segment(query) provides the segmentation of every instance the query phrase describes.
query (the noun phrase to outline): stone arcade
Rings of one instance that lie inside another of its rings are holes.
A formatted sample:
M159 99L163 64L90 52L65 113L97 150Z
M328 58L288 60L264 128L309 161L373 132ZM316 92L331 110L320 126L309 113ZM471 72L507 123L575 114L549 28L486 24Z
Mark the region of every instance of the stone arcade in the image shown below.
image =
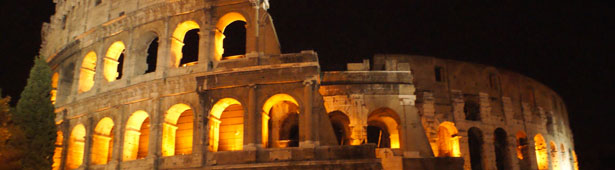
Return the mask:
M273 169L502 169L576 169L576 157L566 109L562 100L554 91L536 81L518 74L483 65L419 56L397 55L378 55L361 63L349 63L347 71L321 72L317 54L314 50L282 55L266 0L55 0L56 12L44 26L41 53L54 69L52 99L55 104L59 129L53 169ZM235 38L226 33L236 29L245 32L245 37L238 37L245 46L231 47ZM239 48L240 53L230 53L231 49Z

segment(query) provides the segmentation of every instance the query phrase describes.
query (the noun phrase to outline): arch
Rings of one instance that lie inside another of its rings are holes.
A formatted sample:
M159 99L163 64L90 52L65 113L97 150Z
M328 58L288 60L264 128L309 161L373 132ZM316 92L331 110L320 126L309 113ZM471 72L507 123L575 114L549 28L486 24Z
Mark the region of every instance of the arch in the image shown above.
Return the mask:
M218 21L216 25L215 42L215 53L214 58L217 62L218 61L222 60L222 56L224 53L224 48L223 46L225 37L224 32L228 25L236 21L242 21L247 23L247 21L245 17L241 14L237 12L231 12L222 16Z
M385 148L400 148L399 131L399 117L396 112L388 108L380 108L371 112L368 117L368 142L372 142L377 143L378 147Z
M78 92L80 93L89 91L93 86L95 81L94 77L95 75L96 64L97 56L95 52L91 51L92 52L87 53L82 62L82 65L80 70L79 85Z
M57 131L57 135L55 144L55 148L52 160L53 158L52 170L59 170L62 158L63 144L64 137L62 131Z
M482 170L483 168L483 162L482 158L483 154L483 143L484 143L482 131L475 127L473 127L468 130L468 140L470 156L471 169L474 170Z
M537 164L539 170L544 170L548 169L549 165L547 150L547 146L544 138L541 134L537 134L534 138Z
M159 40L158 36L154 34L156 36L150 40L148 47L146 51L147 52L146 61L147 66L144 74L154 72L156 71L158 55L159 44Z
M453 122L445 121L439 125L437 135L437 146L438 150L436 151L436 155L439 157L460 157L461 155L459 144L459 140L458 131Z
M99 164L107 164L110 159L113 148L113 133L114 123L112 119L108 117L105 117L98 122L94 130L92 146L91 152L91 156L92 164L98 165Z
M69 140L68 153L66 161L66 168L69 169L75 169L79 167L83 162L84 155L84 151L86 130L84 125L83 124L79 124L75 126L71 132Z
M344 113L340 111L334 111L328 114L329 118L329 119L333 128L338 144L343 145L350 145L351 137L350 139L351 133L351 131L349 126L350 122L350 120L348 116Z
M183 47L186 45L184 41L188 32L192 30L197 30L197 32L200 28L199 24L195 21L189 20L178 24L174 32L173 32L171 44L171 51L173 55L174 53L174 65L175 67L179 67L182 59L183 57ZM197 56L192 56L195 57Z
M550 144L550 153L552 169L559 169L559 159L557 155L558 155L557 147L555 143L555 142L552 141L548 144Z
M528 141L526 133L522 131L518 131L515 135L517 144L516 149L516 153L517 157L519 160L519 165L520 169L530 169L531 165L529 158L529 150Z
M494 144L496 160L496 165L497 169L501 170L512 169L509 158L509 156L507 134L505 130L501 128L497 128L494 132Z
M54 72L51 79L51 88L50 95L51 95L50 99L53 105L54 104L55 104L57 96L58 83L59 79L59 74L58 72Z
M243 150L244 117L244 111L243 107L240 102L235 99L231 98L223 98L218 101L212 108L210 112L209 121L209 139L210 143L209 148L210 151L226 151Z
M281 93L272 96L266 100L263 106L263 110L262 119L263 127L262 131L263 135L263 145L266 147L291 147L298 146L299 140L299 124L298 120L299 108L299 104L295 98L287 94Z
M108 49L104 59L104 75L105 79L109 82L112 82L116 80L121 78L122 74L123 68L124 53L126 48L124 43L121 41L117 41L113 43L112 43Z
M148 154L149 132L150 120L149 115L144 111L140 110L133 113L128 119L126 123L123 150L123 161L127 161L132 160L145 158Z
M190 106L180 103L181 104L176 104L170 107L167 111L164 118L162 140L162 155L165 156L192 154L193 139L194 113Z

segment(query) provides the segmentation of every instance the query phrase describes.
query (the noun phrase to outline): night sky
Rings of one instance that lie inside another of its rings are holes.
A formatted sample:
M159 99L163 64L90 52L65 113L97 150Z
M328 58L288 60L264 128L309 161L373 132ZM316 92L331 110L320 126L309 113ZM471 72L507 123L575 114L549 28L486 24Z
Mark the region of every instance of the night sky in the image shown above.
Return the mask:
M564 98L569 112L581 169L605 169L615 158L614 132L615 112L607 108L613 103L615 65L612 58L607 57L615 46L609 40L613 38L614 20L611 4L585 1L569 2L557 1L511 0L499 1L477 0L446 2L435 2L431 0L393 0L371 1L329 0L271 0L271 12L284 53L298 52L302 50L314 50L318 52L323 70L344 70L346 62L359 62L363 59L369 59L376 53L390 53L413 54L466 61L490 65L520 73L533 78L552 88ZM3 95L11 95L15 101L24 86L33 59L40 47L40 28L43 22L47 22L54 9L53 0L1 0L0 5L0 55L0 86L3 90Z

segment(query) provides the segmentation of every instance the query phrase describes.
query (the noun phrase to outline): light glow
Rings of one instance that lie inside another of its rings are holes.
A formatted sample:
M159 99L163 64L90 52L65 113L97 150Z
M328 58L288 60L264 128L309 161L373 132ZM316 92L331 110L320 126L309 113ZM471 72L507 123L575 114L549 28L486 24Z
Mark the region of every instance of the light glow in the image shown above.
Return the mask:
M390 143L390 147L394 149L399 148L400 148L400 143L398 125L399 125L396 118L398 117L397 112L396 114L393 110L386 108L382 108L374 111L368 116L368 122L374 121L383 123L386 127L379 127L382 128L386 128L387 132L389 133Z
M438 145L438 150L436 155L439 157L460 157L461 155L459 144L459 140L460 136L458 136L458 131L453 122L446 121L442 123L441 123L438 129L437 137L438 135L437 141Z
M75 169L77 168L83 163L84 151L85 140L86 130L83 124L79 124L72 128L73 129L70 136L69 141L68 152L66 164L67 169Z
M56 71L52 76L51 80L51 84L52 88L50 94L51 95L50 99L53 105L54 104L55 104L57 96L57 92L58 84L59 75Z
M123 153L123 161L127 161L132 160L143 158L147 155L147 150L149 131L149 118L148 114L144 111L140 110L133 113L128 120L126 124Z
M174 56L173 60L175 68L176 67L178 67L180 63L183 56L182 49L185 44L184 43L184 39L187 32L194 29L200 29L200 26L194 21L186 21L179 24L173 33L173 36L171 40L171 52Z
M516 134L517 143L516 152L517 157L519 160L523 160L525 159L525 155L524 152L526 152L528 148L527 143L520 143L523 142L527 142L527 136L524 132L520 131Z
M107 116L99 121L94 130L91 155L92 157L92 164L96 165L103 164L107 164L111 155L113 142L113 135L112 137L113 131L114 123L112 119Z
M63 144L63 138L64 140L63 134L61 131L57 131L57 136L55 144L55 149L54 151L52 169L55 170L59 170L60 168L61 160L62 156Z
M192 153L193 127L193 111L188 105L180 103L172 106L166 113L165 117L165 121L163 124L163 129L162 152L163 156L183 155Z
M80 93L89 91L93 86L94 84L94 78L95 74L96 64L97 57L95 52L91 51L84 57L80 71L79 86L78 92Z
M549 168L549 163L547 151L547 146L543 136L541 134L537 134L534 138L535 144L536 157L538 168L540 170L545 170Z
M120 41L115 41L109 48L104 59L104 76L105 78L108 82L112 82L116 80L120 73L118 71L119 59L120 55L124 52L125 48L125 47L124 43Z
M210 112L209 120L209 150L214 152L217 151L228 151L243 150L244 117L244 111L242 106L240 102L234 99L230 98L225 98L218 101L212 108Z

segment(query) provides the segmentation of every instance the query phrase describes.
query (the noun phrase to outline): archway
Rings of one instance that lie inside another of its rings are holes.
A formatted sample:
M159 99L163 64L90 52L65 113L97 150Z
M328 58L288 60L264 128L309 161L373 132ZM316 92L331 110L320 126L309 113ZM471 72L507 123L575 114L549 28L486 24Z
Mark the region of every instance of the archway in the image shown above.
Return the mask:
M437 145L438 149L435 154L439 157L459 157L461 156L459 144L459 140L458 131L453 122L446 121L442 123L439 126L437 134Z
M481 130L475 127L473 127L468 130L468 140L470 156L471 169L474 170L482 170L483 168L482 159L483 153L483 135Z
M512 168L509 159L508 143L507 138L507 134L505 130L501 128L497 128L494 132L494 144L496 160L496 166L498 170L507 170Z
M148 154L148 150L150 127L150 119L148 114L144 111L140 110L133 113L128 119L126 125L124 141L123 156L123 161L127 161L132 160L145 158Z
M225 52L224 42L225 36L225 31L228 26L232 23L236 22L237 21L242 21L237 23L239 25L243 24L240 22L246 23L247 21L245 17L241 14L236 12L230 12L221 17L216 25L215 42L215 53L214 58L217 62L218 61L222 60L223 55ZM244 54L245 52L245 43L243 44ZM236 45L241 48L240 42ZM239 37L240 40L243 37ZM245 41L245 37L244 40Z
M276 94L268 99L263 106L263 144L267 147L279 148L282 147L296 147L299 143L299 121L298 117L299 111L299 104L293 97L287 94Z
M123 42L121 41L115 41L108 49L106 55L104 59L104 75L105 79L109 82L116 81L114 80L119 79L122 77L123 67L124 53L126 48Z
M374 143L380 148L400 148L399 131L399 117L396 112L388 108L380 108L372 111L368 117L367 124L368 122L367 133L367 137L368 143Z
M246 52L246 22L237 20L231 23L225 27L223 44L224 52L222 56L222 60L229 59L242 58Z
M91 152L92 159L92 164L96 165L101 164L107 164L111 158L113 147L113 133L114 123L112 119L107 116L99 121L94 130L93 140Z
M146 60L147 68L145 71L145 73L149 73L154 72L156 71L158 55L159 42L159 38L158 37L154 37L156 38L152 39L148 46L147 51L147 55Z
M209 116L209 151L226 151L243 150L244 123L244 111L243 107L240 102L232 98L225 98L221 99L213 106Z
M194 21L186 21L179 24L173 33L171 45L171 51L174 56L174 67L185 66L195 65L198 60L199 34L200 26Z
M329 118L337 140L339 145L350 145L351 138L350 140L351 133L350 128L349 126L350 122L350 121L348 117L345 113L339 111L336 111L329 113Z
M84 153L85 140L86 130L83 124L79 124L75 126L71 132L69 139L68 153L66 161L66 168L69 169L73 169L77 168L83 163Z
M548 169L549 165L549 163L547 151L547 146L543 136L541 134L537 134L534 138L537 164L539 170L544 170Z
M96 53L92 51L87 54L84 58L81 67L80 71L79 84L78 92L80 93L89 91L93 86L94 84L94 79L96 66L96 62L97 58Z
M550 153L552 169L559 169L559 161L557 147L555 143L556 142L551 141L550 144Z
M177 104L170 107L167 111L165 115L163 126L162 143L162 155L164 156L183 155L192 153L193 140L193 136L194 114L192 109L188 105L184 104Z
M54 143L55 147L53 158L52 170L59 170L62 158L63 144L64 137L62 131L57 131L57 135L55 145Z
M531 164L529 158L529 150L528 141L526 133L522 132L523 131L518 131L515 136L516 136L516 143L517 141L516 152L517 157L519 160L519 166L521 170L528 170L531 168Z

